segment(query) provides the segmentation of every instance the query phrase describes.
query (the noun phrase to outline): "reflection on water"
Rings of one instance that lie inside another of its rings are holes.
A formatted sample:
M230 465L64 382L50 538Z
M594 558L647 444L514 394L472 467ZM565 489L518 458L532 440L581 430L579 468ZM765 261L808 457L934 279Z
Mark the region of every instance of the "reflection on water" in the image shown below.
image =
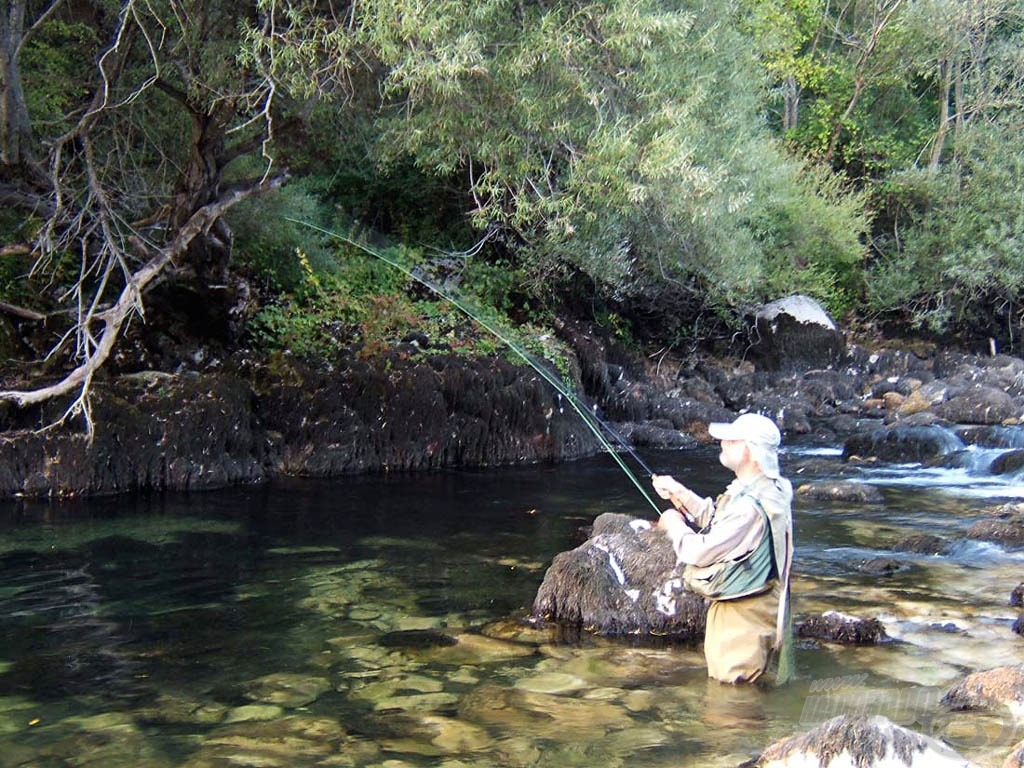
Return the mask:
M884 489L885 506L802 500L796 503L795 617L830 610L881 619L895 642L867 649L799 642L796 683L779 690L723 686L707 681L700 647L598 638L522 622L552 556L583 541L582 528L605 510L649 516L645 503L608 457L571 464L495 471L352 478L335 482L293 482L207 494L0 507L0 766L413 766L735 766L775 739L810 727L854 699L822 698L822 682L840 679L858 696L870 691L877 710L913 727L939 727L938 693L968 671L1024 661L1007 596L1019 581L1022 555L988 544L962 541L940 556L894 551L901 538L924 531L955 540L978 515L975 480L965 481L964 469L879 468L856 477ZM703 492L716 493L728 479L709 453L656 453L650 462ZM842 475L836 448L790 449L785 467L800 483ZM957 746L983 765L1000 765L1009 747L972 740ZM899 564L889 575L870 575L862 565L882 556Z

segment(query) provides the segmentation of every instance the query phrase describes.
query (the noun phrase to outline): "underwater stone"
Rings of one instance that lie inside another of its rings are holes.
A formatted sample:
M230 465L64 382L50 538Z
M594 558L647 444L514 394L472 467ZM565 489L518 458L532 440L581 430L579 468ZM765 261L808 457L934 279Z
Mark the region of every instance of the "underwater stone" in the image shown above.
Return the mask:
M246 697L257 702L291 708L303 706L314 701L331 688L327 679L292 673L277 673L262 677L250 682L245 693Z
M257 721L270 721L275 720L283 716L284 710L282 707L262 704L253 704L234 708L229 711L224 721L227 724Z
M520 679L516 682L514 688L535 693L540 693L556 695L562 695L577 692L586 688L588 684L583 680L575 675L558 672L548 672Z
M432 629L410 629L406 630L399 630L386 633L378 640L379 645L389 648L416 649L451 646L457 644L457 640L449 635Z

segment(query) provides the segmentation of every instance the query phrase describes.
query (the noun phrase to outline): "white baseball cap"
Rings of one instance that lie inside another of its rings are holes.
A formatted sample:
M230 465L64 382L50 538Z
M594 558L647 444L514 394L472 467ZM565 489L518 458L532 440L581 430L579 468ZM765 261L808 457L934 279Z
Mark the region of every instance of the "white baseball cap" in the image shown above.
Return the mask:
M781 442L781 434L775 423L770 419L760 414L746 412L730 423L722 422L713 422L708 425L708 431L711 436L719 440L736 440L746 442L751 451L752 456L758 463L763 473L769 478L778 479L780 475L778 460L778 448Z

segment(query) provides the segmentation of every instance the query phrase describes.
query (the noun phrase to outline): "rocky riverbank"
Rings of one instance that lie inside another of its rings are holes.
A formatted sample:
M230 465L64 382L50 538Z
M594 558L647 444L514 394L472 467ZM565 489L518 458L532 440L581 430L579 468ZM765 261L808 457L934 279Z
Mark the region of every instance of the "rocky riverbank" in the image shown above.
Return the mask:
M279 475L330 477L365 472L507 465L576 459L602 449L570 406L533 370L498 357L471 359L407 344L371 361L352 356L315 367L289 357L174 372L142 371L96 380L93 407L95 432L91 439L75 429L38 430L59 413L0 407L0 498L72 496L150 490L193 490L265 482ZM789 441L803 439L845 446L850 459L931 460L952 450L946 428L956 428L961 442L1013 447L1024 415L1024 360L1004 355L986 356L942 350L871 349L843 341L837 329L792 321L788 325L760 326L760 341L746 360L644 358L601 337L600 330L566 323L558 332L574 352L578 392L634 446L686 448L707 441L706 424L752 409L777 420ZM1001 458L1003 472L1017 472L1024 463L1024 448Z

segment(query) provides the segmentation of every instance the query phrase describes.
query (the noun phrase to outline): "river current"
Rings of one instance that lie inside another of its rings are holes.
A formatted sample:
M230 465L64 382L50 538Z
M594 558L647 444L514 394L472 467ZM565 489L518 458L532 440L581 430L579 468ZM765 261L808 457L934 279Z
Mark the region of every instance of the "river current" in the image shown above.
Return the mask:
M999 503L1024 499L1022 476L987 474L987 458L967 455L955 466L871 465L869 469L845 466L834 446L788 446L781 461L794 485L838 478L877 485L885 498L880 505L796 498L794 619L830 611L881 620L891 642L860 648L797 639L797 680L784 688L729 687L707 682L701 648L644 638L606 639L523 622L552 557L583 542L582 529L603 511L653 517L651 509L609 456L553 466L285 482L199 494L136 496L56 503L0 504L0 766L140 768L240 766L462 767L467 766L735 767L778 738L809 729L836 714L880 713L915 730L945 739L980 766L998 766L1023 735L1007 715L944 712L941 693L971 671L1024 662L1024 640L1011 630L1018 612L1008 595L1024 578L1024 553L961 538L967 527ZM645 461L705 493L716 494L729 479L711 449L646 453ZM902 553L895 544L921 532L956 542L942 555ZM891 567L880 572L864 566L881 558Z

